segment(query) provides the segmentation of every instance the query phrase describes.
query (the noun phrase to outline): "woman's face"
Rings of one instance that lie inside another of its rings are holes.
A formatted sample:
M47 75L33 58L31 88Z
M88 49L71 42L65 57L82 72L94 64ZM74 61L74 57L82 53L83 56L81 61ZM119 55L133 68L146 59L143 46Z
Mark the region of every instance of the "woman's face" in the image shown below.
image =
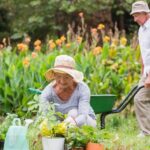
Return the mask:
M55 78L56 82L60 87L64 89L70 87L72 87L74 83L73 77L72 77L69 75L65 73L55 73Z

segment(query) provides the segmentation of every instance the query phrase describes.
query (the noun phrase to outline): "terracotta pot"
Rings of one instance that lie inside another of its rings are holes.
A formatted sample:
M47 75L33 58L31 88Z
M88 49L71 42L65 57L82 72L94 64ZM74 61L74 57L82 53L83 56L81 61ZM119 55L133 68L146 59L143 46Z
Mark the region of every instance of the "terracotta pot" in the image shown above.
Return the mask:
M102 144L89 142L86 147L86 150L104 150L104 145Z
M85 150L84 147L81 147L77 148L73 148L69 150Z

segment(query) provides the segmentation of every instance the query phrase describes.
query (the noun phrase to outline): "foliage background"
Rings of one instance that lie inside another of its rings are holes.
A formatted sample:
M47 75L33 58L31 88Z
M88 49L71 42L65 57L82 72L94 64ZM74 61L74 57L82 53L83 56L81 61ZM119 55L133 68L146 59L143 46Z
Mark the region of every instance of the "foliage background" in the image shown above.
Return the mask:
M10 37L14 40L20 40L26 33L30 35L33 39L39 38L44 39L48 36L58 36L67 32L67 25L73 22L75 23L75 29L79 24L78 13L82 11L85 15L85 19L89 28L96 25L100 22L106 24L110 28L114 28L115 23L117 23L120 30L125 29L129 33L138 27L134 23L129 13L131 9L131 5L134 0L87 0L89 1L83 0L26 0L10 0L8 1L4 0L0 0L0 20L1 18L0 27L0 40L4 37Z

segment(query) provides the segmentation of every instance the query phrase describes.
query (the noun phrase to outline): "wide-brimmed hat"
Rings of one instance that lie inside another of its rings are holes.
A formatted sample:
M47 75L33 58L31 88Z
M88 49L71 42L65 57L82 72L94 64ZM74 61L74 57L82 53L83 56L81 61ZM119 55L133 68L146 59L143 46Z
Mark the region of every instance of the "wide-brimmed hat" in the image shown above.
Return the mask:
M54 79L55 77L55 73L66 73L73 77L73 78L75 81L76 82L82 82L83 78L83 73L75 69L75 60L71 57L67 55L60 55L56 57L55 60L54 67L48 70L45 74L46 80L49 81Z
M148 4L144 1L138 1L132 4L132 10L130 14L131 15L135 14L133 13L138 13L143 12L150 13L150 10Z

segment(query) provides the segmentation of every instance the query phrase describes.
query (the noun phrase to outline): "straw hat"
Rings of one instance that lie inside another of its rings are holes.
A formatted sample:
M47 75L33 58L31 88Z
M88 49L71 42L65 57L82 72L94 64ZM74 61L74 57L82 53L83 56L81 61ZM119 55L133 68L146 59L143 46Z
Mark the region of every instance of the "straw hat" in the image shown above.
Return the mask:
M130 15L134 15L132 14L142 12L150 13L150 10L147 3L144 1L138 1L132 4L132 10L130 14Z
M71 57L67 55L60 55L56 57L55 60L54 67L50 69L45 73L45 77L47 81L53 80L55 77L55 73L66 73L73 77L73 78L75 81L76 82L82 82L83 78L83 73L75 69L75 60Z

